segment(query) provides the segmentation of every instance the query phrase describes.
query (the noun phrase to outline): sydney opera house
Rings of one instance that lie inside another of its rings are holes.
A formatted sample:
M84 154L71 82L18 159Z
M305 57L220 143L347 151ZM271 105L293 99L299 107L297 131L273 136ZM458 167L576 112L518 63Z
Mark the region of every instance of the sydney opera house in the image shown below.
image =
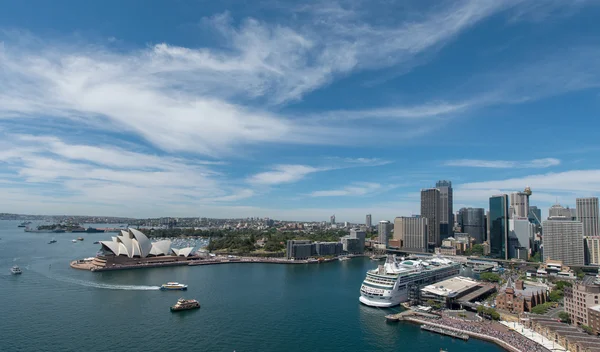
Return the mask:
M71 262L71 267L78 269L97 271L130 269L168 266L187 265L191 261L199 259L199 257L193 253L193 247L181 248L179 249L171 248L171 241L164 240L153 242L144 234L140 231L129 227L127 230L121 230L119 235L107 241L99 241L102 247L100 252L96 257L77 260Z
M193 247L178 249L171 249L171 241L167 240L163 240L156 242L151 242L141 231L131 228L126 231L121 229L121 234L115 237L110 241L100 241L103 251L107 254L111 254L117 256L125 256L129 258L142 258L164 256L171 255L189 257L193 251Z

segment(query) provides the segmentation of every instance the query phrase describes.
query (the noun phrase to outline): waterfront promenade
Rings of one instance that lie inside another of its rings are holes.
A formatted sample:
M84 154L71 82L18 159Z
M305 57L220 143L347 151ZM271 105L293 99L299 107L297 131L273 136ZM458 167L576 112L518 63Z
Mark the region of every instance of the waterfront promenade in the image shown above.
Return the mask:
M435 319L420 314L416 315L405 315L402 320L404 320L419 324L424 324L469 335L469 336L488 341L493 342L511 352L548 352L552 351L541 344L522 335L496 322L489 321L475 322L458 319L443 315Z
M568 351L564 347L553 341L548 339L534 331L529 329L521 324L514 322L507 322L503 321L500 323L525 337L543 346L549 350L559 352L564 352Z

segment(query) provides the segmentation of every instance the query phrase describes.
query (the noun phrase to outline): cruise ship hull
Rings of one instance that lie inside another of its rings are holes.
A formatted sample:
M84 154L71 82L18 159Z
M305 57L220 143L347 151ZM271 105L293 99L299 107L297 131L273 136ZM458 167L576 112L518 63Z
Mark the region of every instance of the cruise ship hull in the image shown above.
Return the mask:
M368 306L382 308L387 308L396 306L406 301L408 297L404 296L404 297L400 296L396 297L392 300L387 300L375 299L367 297L366 297L362 295L359 297L359 301L363 304L367 305Z

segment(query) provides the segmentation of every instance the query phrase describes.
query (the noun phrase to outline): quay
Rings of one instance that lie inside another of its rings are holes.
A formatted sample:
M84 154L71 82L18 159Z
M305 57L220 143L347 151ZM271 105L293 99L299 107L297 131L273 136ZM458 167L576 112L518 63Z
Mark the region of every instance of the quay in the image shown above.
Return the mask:
M115 256L100 256L71 261L69 266L75 269L97 272L121 270L142 269L164 267L214 265L224 264L247 263L282 264L288 265L315 264L332 262L338 260L338 258L329 258L301 260L290 260L282 258L233 257L235 258L223 257L217 257L209 258L197 256L182 257L180 256L168 256L144 258L136 258L132 260L131 258Z
M469 335L451 330L446 329L437 327L431 325L425 324L426 325L421 325L421 329L424 330L456 338L466 341L469 339Z

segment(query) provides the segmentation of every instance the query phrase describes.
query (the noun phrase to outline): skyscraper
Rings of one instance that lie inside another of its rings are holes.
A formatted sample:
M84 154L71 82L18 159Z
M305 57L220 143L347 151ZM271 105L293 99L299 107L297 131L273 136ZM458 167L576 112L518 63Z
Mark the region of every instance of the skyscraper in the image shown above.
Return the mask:
M451 181L441 180L436 183L436 187L440 192L440 236L441 240L452 236L452 230L454 222L453 219L453 192L452 185Z
M404 249L422 251L427 251L428 246L427 225L427 219L419 217L396 217L394 221L394 232L393 239L401 241L401 247Z
M599 205L597 197L591 197L587 198L576 198L576 212L577 220L583 223L583 232L584 236L599 236Z
M529 213L528 217L530 222L536 225L541 225L541 209L540 209L536 206L530 206L529 209Z
M584 265L584 248L583 225L580 221L560 220L548 220L543 222L543 229L544 233L543 238L543 253L544 261L550 259L562 261L564 265L572 266L576 265L580 266Z
M371 214L367 214L366 217L366 221L365 223L367 228L370 229L372 226L372 218Z
M529 195L524 192L513 192L510 197L510 206L514 212L510 217L528 217L529 207Z
M387 246L388 241L390 236L391 228L391 224L388 220L383 220L379 222L378 231L378 241L380 244L384 244Z
M535 230L535 225L531 223L527 217L514 217L509 220L509 242L508 255L510 259L516 258L519 259L528 259L530 253L531 255L532 244L534 240ZM523 250L525 254L524 257L518 256L519 250Z
M330 224L333 225L337 222L336 221L335 215L332 215L330 218Z
M441 247L440 228L440 192L438 188L422 189L421 192L421 216L427 219L428 241L430 246Z
M507 249L508 241L509 225L508 221L509 217L509 212L508 195L504 194L500 195L492 196L489 201L489 226L490 254L494 257L507 260L508 258L508 253Z
M548 220L565 220L570 221L574 220L573 213L572 215L571 209L568 208L570 207L564 207L557 203L549 208L549 213Z
M475 243L480 244L484 242L486 237L485 220L485 210L482 208L461 208L459 212L459 222L460 228L462 233L467 233L471 237L475 239Z

